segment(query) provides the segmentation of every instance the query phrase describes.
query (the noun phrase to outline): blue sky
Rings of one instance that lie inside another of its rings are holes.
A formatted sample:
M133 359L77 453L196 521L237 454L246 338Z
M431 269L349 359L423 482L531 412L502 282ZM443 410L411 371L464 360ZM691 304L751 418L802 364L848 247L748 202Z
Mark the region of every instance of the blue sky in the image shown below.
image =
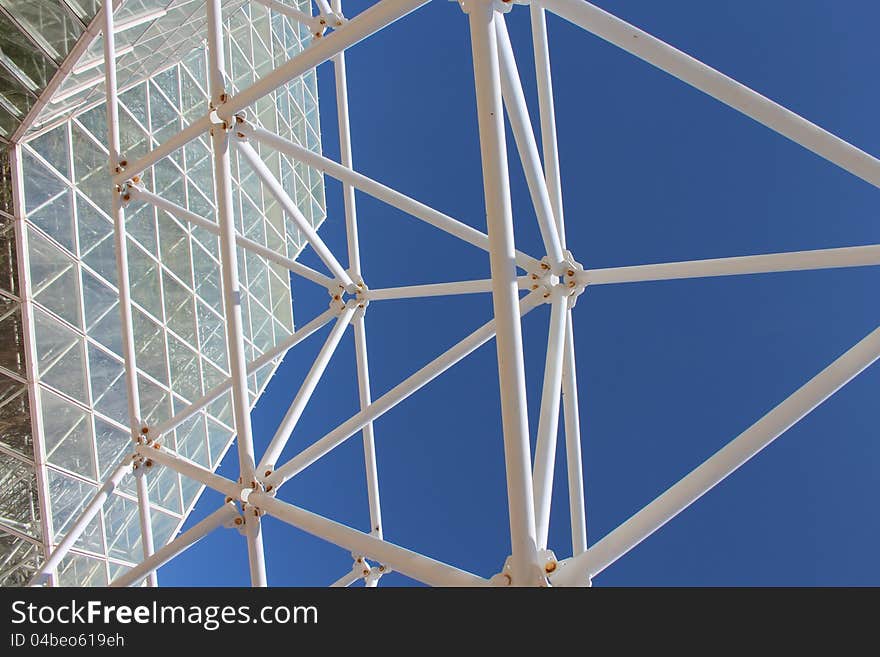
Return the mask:
M877 190L725 106L552 15L549 24L568 243L576 258L588 268L878 243ZM574 311L589 542L597 541L760 417L878 325L876 267L595 287L581 296ZM876 395L880 369L869 369L726 481L594 580L594 585L880 585L876 555L880 526L875 504L880 468ZM454 3L436 0L347 54L355 168L484 231L485 227L467 18ZM757 90L867 151L880 154L875 66L880 54L875 28L880 19L877 3L777 0L631 2L603 0L596 3ZM509 549L494 341L380 419L375 426L386 539L483 575L498 573ZM491 317L490 295L373 303L366 314L373 393L377 397ZM364 195L357 196L364 277L371 287L487 277L487 255ZM286 485L280 498L364 530L370 528L359 434ZM264 523L269 581L274 585L325 585L348 571L348 553L271 519ZM357 411L353 340L349 330L284 453L288 458ZM244 538L224 529L159 571L164 585L244 585L249 582ZM330 327L290 352L253 413L258 453L270 439ZM549 307L543 306L523 320L530 426L536 431ZM517 247L540 258L540 238L518 161L510 150ZM507 18L534 123L537 116L527 7L516 6ZM549 546L562 558L571 552L561 432ZM318 68L325 152L338 159L332 68ZM324 238L342 259L345 252L340 186L330 180ZM326 293L306 281L294 280L294 317L301 325L326 307ZM206 491L188 525L216 508L221 499ZM219 471L233 478L239 473L233 449ZM347 2L350 17L369 3ZM394 573L383 584L413 583ZM301 260L320 267L312 252Z

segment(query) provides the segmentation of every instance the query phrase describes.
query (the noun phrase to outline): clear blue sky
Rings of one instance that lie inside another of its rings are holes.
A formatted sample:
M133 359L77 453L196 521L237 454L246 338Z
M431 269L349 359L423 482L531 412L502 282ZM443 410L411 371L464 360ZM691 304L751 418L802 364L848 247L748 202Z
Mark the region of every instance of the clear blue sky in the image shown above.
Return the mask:
M568 242L579 262L595 267L879 243L877 190L662 72L553 16L550 29ZM578 300L575 316L589 541L594 543L739 433L879 324L877 268L592 287ZM868 370L708 495L596 579L594 585L880 585L880 516L876 511L880 465L877 394L880 369ZM596 3L732 76L873 154L880 154L876 65L880 58L880 4L826 0L642 1L602 0ZM478 228L485 229L467 19L455 3L436 0L347 54L355 168ZM379 420L375 427L386 539L487 576L498 572L509 550L494 341ZM486 277L487 255L366 196L358 195L364 276L371 287ZM374 398L490 318L490 295L371 304L367 324ZM360 435L286 485L281 498L364 530L369 528ZM271 519L264 523L269 580L272 585L325 585L348 571L348 553ZM353 343L349 330L284 453L291 456L357 411ZM163 585L247 585L246 543L236 532L224 529L159 571ZM289 353L253 414L257 451L268 443L329 328ZM532 434L536 429L549 306L529 314L523 324ZM518 161L510 152L517 247L541 257L537 228ZM537 118L527 8L518 6L507 16L533 118ZM559 558L570 555L564 467L558 467L550 541ZM324 151L338 159L332 68L319 68ZM342 258L345 251L340 186L328 181L328 214L321 235ZM326 307L327 294L298 279L294 285L294 317L300 325ZM221 499L206 491L189 524L216 508ZM234 479L239 470L233 449L220 470ZM390 575L383 584L410 584L402 575ZM368 3L347 2L350 17ZM319 266L310 251L301 260Z

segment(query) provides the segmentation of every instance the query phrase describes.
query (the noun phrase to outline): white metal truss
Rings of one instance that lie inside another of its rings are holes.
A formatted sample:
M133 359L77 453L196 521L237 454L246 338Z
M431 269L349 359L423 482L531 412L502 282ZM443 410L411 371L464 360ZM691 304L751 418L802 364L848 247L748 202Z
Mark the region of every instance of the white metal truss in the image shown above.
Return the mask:
M381 0L352 19L343 16L340 0L316 0L317 14L311 16L274 0L254 0L309 27L311 45L241 92L230 95L225 86L220 1L207 0L211 111L134 163L123 162L119 147L112 10L104 15L108 137L133 453L119 464L33 579L34 584L44 582L124 476L135 473L142 517L144 561L111 583L117 587L155 580L155 570L217 527L236 526L246 535L252 585L267 585L261 530L262 517L271 516L353 552L353 568L332 585L347 586L360 578L372 587L391 569L430 585L491 586L583 586L751 458L880 357L880 328L876 329L714 455L594 545L587 545L572 306L589 285L873 265L880 264L880 245L597 269L583 268L566 241L545 11L550 11L714 97L879 188L880 161L794 113L658 39L583 0L520 0L530 13L538 94L541 151L534 133L504 17L513 7L507 0L458 0L470 26L487 225L485 234L356 171L352 161L344 51L424 4L428 0ZM472 574L384 540L372 422L494 337L496 342L507 484L511 555L498 555L499 573ZM144 426L139 416L125 246L125 205L147 202L220 235L226 329L231 377L160 426ZM355 188L489 253L491 279L369 289L360 263ZM491 292L495 317L378 398L371 397L364 314L370 303L382 300ZM236 248L250 250L329 290L331 307L250 365L244 358ZM327 60L334 64L341 160L335 162L255 124L243 111L271 91ZM288 481L360 431L363 437L371 531L365 533L282 501L276 493ZM232 220L229 151L234 147L299 228L328 271L322 274L237 234ZM331 321L335 323L264 455L254 455L245 378ZM325 244L256 153L251 142L275 150L343 182L348 268ZM360 411L284 463L276 462L349 325L353 325ZM196 215L140 187L138 180L143 170L206 132L213 142L217 219ZM163 446L163 435L231 388L241 476L234 482L178 455ZM221 508L156 551L152 545L145 478L157 463L222 493L227 499ZM521 317L543 303L552 306L534 461L530 457ZM505 109L535 209L545 253L538 258L515 250L504 123ZM566 469L569 490L572 557L558 561L547 542L560 411L564 414Z

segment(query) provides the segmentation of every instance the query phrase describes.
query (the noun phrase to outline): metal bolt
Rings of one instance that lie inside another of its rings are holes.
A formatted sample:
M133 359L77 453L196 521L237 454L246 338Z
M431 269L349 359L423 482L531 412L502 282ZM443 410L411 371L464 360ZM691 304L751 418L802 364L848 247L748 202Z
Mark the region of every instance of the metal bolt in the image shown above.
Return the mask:
M537 290L539 286L537 284L533 284L531 287L532 290Z
M569 269L567 272L567 275L570 277L575 275L575 274L574 270Z
M265 491L268 492L274 489L272 485L268 485L265 487Z
M543 298L545 298L545 299L550 297L551 296L549 292L548 292L543 295Z
M133 176L132 178L132 182L135 183L139 183L141 179L140 176Z
M145 426L143 428L142 426L141 432L142 434L146 434L149 432L149 428Z
M270 476L272 472L272 470L267 470L264 472L264 476Z
M319 22L321 25L325 25L327 24L325 19L321 18L319 21Z
M254 509L254 514L257 518L258 517L260 516L260 512L259 509Z
M151 467L153 466L153 462L151 459L147 459L145 462L145 466L147 467Z
M234 521L234 524L236 525L240 525L244 522L243 521L241 517L236 517Z
M237 132L237 137L242 138L246 137L245 136L244 133L240 132Z
M538 278L539 277L535 274L532 274L531 277L532 280L537 280Z
M229 496L227 496L224 503L229 503L233 501L233 498Z
M224 103L226 102L228 97L226 93L221 93L219 97L219 99L220 103Z
M570 281L569 280L568 287L572 288L576 286L576 285L575 281Z
M122 168L123 167L127 166L128 163L127 160L123 159L124 160L120 160L119 164Z
M380 565L378 569L380 570L378 571L384 573L386 569L387 568L383 565Z
M541 264L541 268L545 270L549 270L550 268L551 267L547 264L542 262Z
M122 197L123 201L129 201L130 199L130 194L126 193L127 194L123 194Z
M369 575L370 572L369 569L364 569L363 571L363 575L365 576Z
M557 568L557 563L554 561L550 561L545 564L544 569L545 573L550 573L554 572Z
M153 448L157 450L161 449L161 446L158 442L153 444Z

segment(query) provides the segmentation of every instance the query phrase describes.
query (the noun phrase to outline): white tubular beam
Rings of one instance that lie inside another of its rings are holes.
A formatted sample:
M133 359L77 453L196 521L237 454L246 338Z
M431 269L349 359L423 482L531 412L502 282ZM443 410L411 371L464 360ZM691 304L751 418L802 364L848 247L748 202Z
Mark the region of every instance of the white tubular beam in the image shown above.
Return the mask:
M341 52L333 57L340 147L340 158L342 165L350 169L353 165L351 141L345 53ZM383 534L373 425L372 421L362 428L368 500L371 522L371 533L380 538ZM362 282L355 190L351 184L342 182L343 191L349 263L349 270L356 282ZM363 312L357 312L354 318L354 336L359 400L361 411L372 403L366 340L366 330ZM332 9L338 17L342 15L342 0L333 0Z
M693 503L795 424L880 357L880 327L864 338L745 431L641 510L583 553L575 556L564 565L556 579L551 578L554 585L566 585L583 579L584 575L594 576L602 571Z
M513 227L503 117L498 49L494 22L499 19L490 1L471 3L468 15L470 27L488 233L490 266L493 283L493 303L496 326L496 345L499 375L511 542L511 579L514 586L536 585L540 576L537 563L536 536L524 367L520 318L517 306L518 298Z
M146 558L154 554L155 550L151 518L147 476L146 475L146 469L142 467L138 467L135 471L136 489L139 508L147 509L147 513L141 513L139 518L142 541ZM158 580L156 571L152 570L147 577L148 586L154 587L158 586Z
M42 584L56 568L82 534L86 527L100 510L110 493L117 487L124 476L131 471L131 456L125 456L121 464L112 473L108 480L101 486L61 541L48 557L41 567L33 576L29 583L30 586L37 586Z
M230 142L226 124L215 124L211 131L215 180L218 223L220 227L220 257L226 326L226 335L232 386L234 427L236 432L241 481L245 487L255 480L255 464L247 380L247 362L245 356L241 307L241 295L236 248L230 163ZM220 107L227 98L225 88L225 70L221 6L221 0L207 0L208 64L209 85L213 107ZM260 546L248 535L248 553L252 568L263 559L258 552ZM260 586L260 577L251 580L254 586Z
M344 575L336 581L329 586L332 587L340 587L344 588L349 586L364 576L353 569Z
M587 549L587 542L585 496L583 477L579 411L572 313L567 313L564 352L562 385L568 489L569 493L569 505L573 555L579 554Z
M238 139L235 143L238 151L249 164L263 184L278 201L284 210L294 221L306 239L336 279L348 288L353 282L348 274L315 230L283 188L281 184L275 177L252 146L244 141Z
M143 173L143 171L165 157L184 146L209 130L212 126L210 116L205 116L190 124L179 133L169 139L133 163L128 163L121 172L115 175L112 181L116 184L121 185L134 177Z
M239 499L241 494L242 486L168 450L157 443L150 445L139 445L136 450L139 455L158 464L163 465L189 478L204 484L208 487L234 499Z
M131 436L134 442L140 434L141 428L139 392L136 369L136 355L132 318L125 218L120 189L114 185L111 190L118 285L119 293L125 379ZM118 109L114 15L112 9L104 12L104 58L108 136L109 166L110 176L114 175L121 167L119 114ZM148 558L153 552L152 527L146 481L137 486L137 493L143 552ZM157 586L157 580L155 574L147 580L150 586ZM139 480L147 476L142 472Z
M535 63L542 140L543 161L546 182L562 246L565 248L565 235L555 116L545 10L534 2L529 5Z
M829 132L725 75L664 42L583 0L534 0L541 6L603 39L638 57L737 110L875 186L880 186L880 161Z
M308 27L312 25L314 17L291 6L274 0L257 0L255 1L272 10L282 14Z
M734 257L618 267L586 270L582 275L589 285L593 285L737 275L876 265L880 264L880 244L818 250Z
M365 426L395 406L491 339L495 333L495 320L490 320L446 352L429 363L383 395L377 400L304 450L264 480L265 484L276 488L318 460ZM524 298L521 303L520 312L525 315L537 306L543 299L537 294L533 293Z
M383 528L379 490L373 421L369 421L362 427L365 464L365 474L367 487L368 501L371 523L371 534L381 539L383 535ZM367 352L365 321L363 311L357 311L353 320L356 356L356 365L358 373L358 389L361 412L370 407L372 403Z
M382 0L364 11L324 38L314 41L309 47L230 99L218 112L221 118L231 120L235 113L249 106L259 99L297 77L394 22L427 2L427 0Z
M533 484L535 499L535 518L538 549L547 549L553 485L562 383L566 321L568 314L567 297L554 289L550 318L547 349L533 473Z
M537 144L534 136L526 102L513 50L503 16L499 15L494 22L498 46L498 53L501 75L501 87L504 103L536 214L545 249L552 265L562 262L564 258L561 240L545 179Z
M234 504L230 502L213 512L204 519L166 545L141 563L119 576L110 583L109 587L127 587L137 583L142 579L186 550L215 529L230 521L237 516L238 512Z
M374 559L414 579L433 586L483 586L488 583L485 579L422 555L279 500L262 493L253 493L248 502L263 511L293 526L346 549Z
M340 181L346 183L406 213L483 250L488 250L489 244L487 235L428 206L342 165L268 131L246 122L237 126L238 130L253 140L271 147ZM538 260L517 250L516 255L516 263L525 270L533 270L539 266Z
M326 339L294 399L259 463L258 472L274 469L274 465L286 445L326 368L353 316L357 306L352 305L343 310Z
M255 241L236 233L235 240L238 247L251 251L287 269L292 272L325 288L330 288L334 286L334 282L328 277ZM139 186L131 186L128 191L131 197L148 203L156 207L164 210L181 220L201 227L216 235L220 235L220 226L216 223L189 211L174 203L152 193Z
M301 327L290 336L247 365L247 373L252 374L277 357L281 355L329 322L335 315L335 309L329 309ZM165 422L149 429L149 434L152 439L157 439L173 429L193 415L204 408L231 388L232 384L231 379L227 379L222 383L217 385L200 398Z
M245 531L248 542L249 557L252 553L253 558L249 558L249 568L252 586L263 588L268 586L266 571L262 532L262 521L259 512L249 507L245 510Z
M482 280L462 281L406 286L390 288L371 289L367 291L366 296L370 301L380 300L422 298L427 297L485 293L493 291L491 278ZM525 279L520 287L527 287Z

